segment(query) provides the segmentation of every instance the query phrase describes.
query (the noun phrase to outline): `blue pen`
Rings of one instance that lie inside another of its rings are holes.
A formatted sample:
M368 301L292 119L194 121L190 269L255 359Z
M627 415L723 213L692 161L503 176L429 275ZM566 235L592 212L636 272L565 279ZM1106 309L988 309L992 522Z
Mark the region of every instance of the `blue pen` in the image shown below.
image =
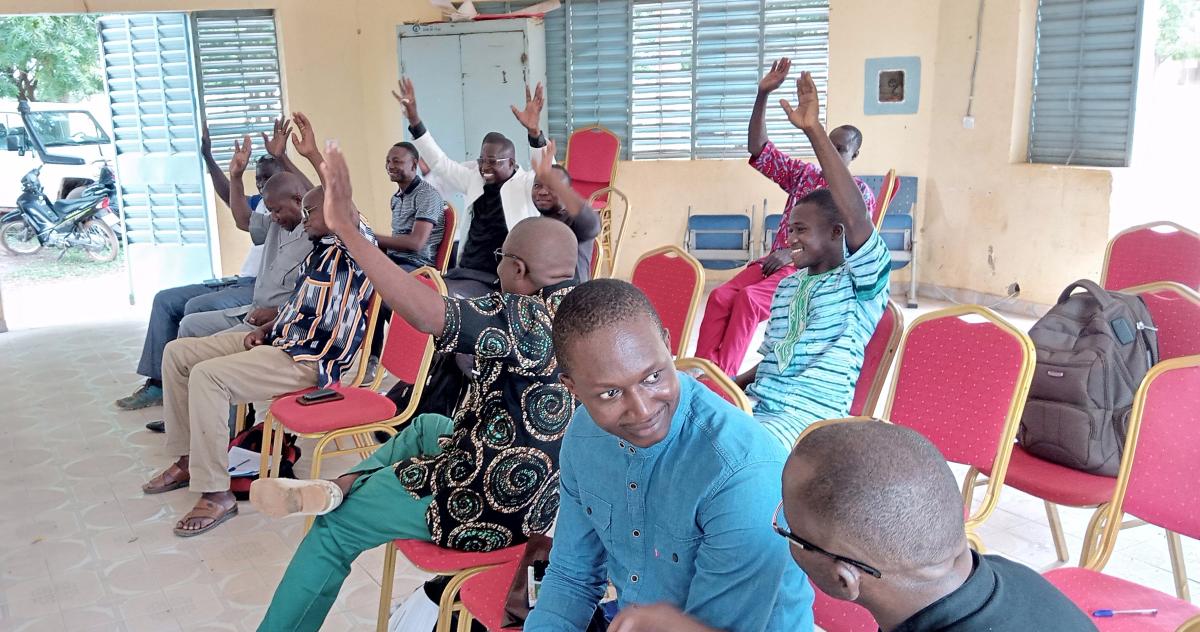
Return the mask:
M238 468L250 462L252 460L250 459L246 459L241 462L229 468L228 472L234 472Z
M1102 609L1093 611L1092 616L1097 617L1104 618L1122 615L1133 615L1156 616L1158 609L1153 608L1149 609L1130 609L1124 610Z

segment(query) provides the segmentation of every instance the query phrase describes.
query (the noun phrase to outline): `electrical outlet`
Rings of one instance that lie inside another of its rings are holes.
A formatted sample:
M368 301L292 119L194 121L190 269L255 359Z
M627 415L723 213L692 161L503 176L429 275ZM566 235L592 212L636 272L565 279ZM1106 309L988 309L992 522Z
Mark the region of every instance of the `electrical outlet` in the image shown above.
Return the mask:
M962 120L962 125L964 129L973 129L975 124L975 120L973 116L964 116Z

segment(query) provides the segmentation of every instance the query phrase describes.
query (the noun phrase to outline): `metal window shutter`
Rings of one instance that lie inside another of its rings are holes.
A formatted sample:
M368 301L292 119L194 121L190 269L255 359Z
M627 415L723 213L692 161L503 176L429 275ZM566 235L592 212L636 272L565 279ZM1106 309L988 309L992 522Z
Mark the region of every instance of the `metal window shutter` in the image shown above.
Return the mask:
M632 24L631 154L636 159L689 158L691 154L694 63L693 0L633 0Z
M1131 152L1143 9L1141 0L1039 0L1031 119L1028 157L1031 162L1042 163L1116 167L1128 166Z
M232 155L233 141L249 133L254 141L255 156L265 154L259 132L272 133L274 120L282 116L282 91L275 20L272 11L232 11L228 12L201 12L193 15L194 37L204 118L209 128L214 157L219 164L226 165Z

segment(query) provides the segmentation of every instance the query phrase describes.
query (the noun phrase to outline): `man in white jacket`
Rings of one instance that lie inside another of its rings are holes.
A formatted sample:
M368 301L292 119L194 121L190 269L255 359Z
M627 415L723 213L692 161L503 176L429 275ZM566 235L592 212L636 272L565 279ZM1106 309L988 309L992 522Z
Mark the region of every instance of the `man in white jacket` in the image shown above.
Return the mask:
M468 205L459 233L461 247L458 265L446 275L448 287L453 294L461 296L480 296L499 289L494 252L501 247L509 231L521 220L541 215L531 199L535 178L534 171L521 169L516 163L514 143L499 132L491 132L484 137L478 160L460 163L452 160L439 147L420 119L412 81L406 77L400 81L400 93L392 92L402 106L416 147L445 190L443 194L463 193ZM538 84L532 96L527 89L527 102L524 110L511 107L514 114L528 132L532 160L540 160L546 141L540 129L539 120L544 101L542 85Z

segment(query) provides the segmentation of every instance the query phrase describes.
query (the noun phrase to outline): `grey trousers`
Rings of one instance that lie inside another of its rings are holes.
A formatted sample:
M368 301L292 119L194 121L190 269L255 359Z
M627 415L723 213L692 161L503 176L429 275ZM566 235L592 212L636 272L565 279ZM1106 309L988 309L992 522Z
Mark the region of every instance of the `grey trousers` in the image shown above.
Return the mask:
M253 297L254 277L242 277L233 285L218 289L211 288L201 284L182 286L161 291L155 295L142 353L137 370L138 374L148 378L161 380L162 374L161 369L163 352L167 344L178 336L180 323L185 316L192 313L237 307L250 304Z
M239 309L221 309L187 314L180 323L178 330L178 337L199 337L211 335L225 331L243 324L245 317L249 310L249 305ZM249 332L252 327L247 325L245 331Z

